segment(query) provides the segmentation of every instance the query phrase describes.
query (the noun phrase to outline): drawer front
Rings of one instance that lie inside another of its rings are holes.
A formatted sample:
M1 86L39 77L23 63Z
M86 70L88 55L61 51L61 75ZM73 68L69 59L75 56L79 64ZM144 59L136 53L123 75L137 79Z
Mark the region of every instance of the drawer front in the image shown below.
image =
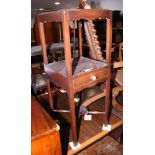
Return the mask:
M81 75L77 76L79 77L74 78L74 82L73 82L75 90L76 89L81 89L78 87L82 87L83 88L87 86L88 88L88 85L92 85L93 83L95 84L102 81L102 79L103 81L105 77L108 76L108 69L103 70L99 69L101 70L97 70L92 72L85 73Z

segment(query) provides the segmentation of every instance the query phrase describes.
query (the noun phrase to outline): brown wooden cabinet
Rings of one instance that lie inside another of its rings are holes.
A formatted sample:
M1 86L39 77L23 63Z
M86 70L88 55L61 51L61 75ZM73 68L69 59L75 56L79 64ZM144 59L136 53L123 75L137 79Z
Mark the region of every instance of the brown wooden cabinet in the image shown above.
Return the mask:
M44 28L45 32L44 30L45 34L45 40L46 44L52 44L50 43L60 42L61 38L60 37L60 27L59 23L53 23L49 22L51 23L44 23L44 26L45 30ZM38 22L36 17L34 27L34 32L35 38L38 44L40 44L41 40L40 42L39 33L39 32L37 24L38 24Z
M35 98L32 98L31 107L31 155L61 155L61 146L59 132L59 127L55 122L41 107L34 99Z

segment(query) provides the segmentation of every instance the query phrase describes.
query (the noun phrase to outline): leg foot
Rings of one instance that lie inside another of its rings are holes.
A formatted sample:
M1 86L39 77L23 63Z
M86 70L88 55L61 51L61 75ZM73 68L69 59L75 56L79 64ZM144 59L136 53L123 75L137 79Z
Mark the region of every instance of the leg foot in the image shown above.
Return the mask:
M103 124L102 129L102 130L111 131L111 125Z
M73 141L69 143L70 147L74 150L80 147L81 146L80 143L76 143L76 145Z

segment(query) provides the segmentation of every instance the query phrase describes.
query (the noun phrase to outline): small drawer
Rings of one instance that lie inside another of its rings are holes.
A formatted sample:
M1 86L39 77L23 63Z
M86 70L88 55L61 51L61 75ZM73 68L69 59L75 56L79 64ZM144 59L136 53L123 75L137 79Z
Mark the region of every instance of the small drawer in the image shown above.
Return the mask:
M108 74L108 69L102 70L104 69L97 69L97 70L86 73L81 74L78 76L74 78L74 86L75 90L77 87L77 90L79 86L80 87L84 88L84 87L94 83L102 81Z

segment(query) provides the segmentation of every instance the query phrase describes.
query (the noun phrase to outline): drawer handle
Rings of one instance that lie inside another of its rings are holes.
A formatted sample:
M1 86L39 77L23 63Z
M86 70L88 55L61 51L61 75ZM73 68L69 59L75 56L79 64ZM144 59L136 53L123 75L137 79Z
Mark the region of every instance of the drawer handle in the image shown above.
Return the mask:
M96 80L96 76L92 75L91 78L92 81L95 81Z

